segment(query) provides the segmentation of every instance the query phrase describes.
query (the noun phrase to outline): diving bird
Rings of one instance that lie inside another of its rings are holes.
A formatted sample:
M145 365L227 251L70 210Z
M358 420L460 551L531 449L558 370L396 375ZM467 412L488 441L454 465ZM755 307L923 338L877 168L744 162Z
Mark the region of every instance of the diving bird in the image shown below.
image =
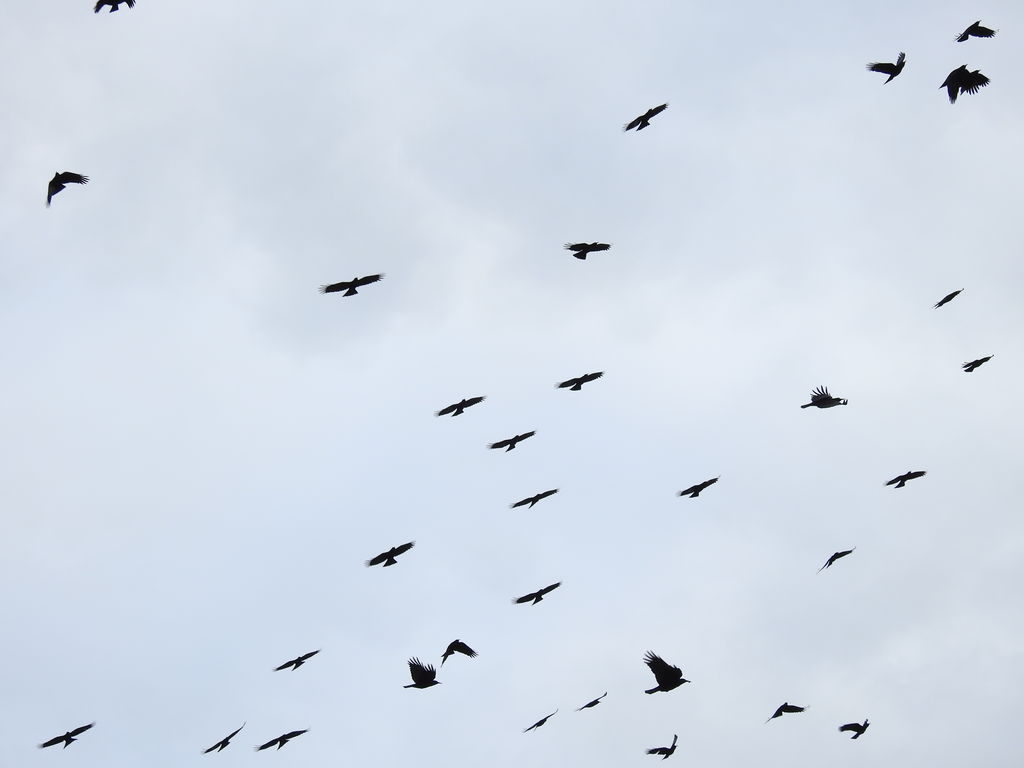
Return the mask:
M564 244L564 248L573 252L574 257L581 260L586 260L588 254L595 252L610 250L611 245L606 243L594 242L589 243L568 243Z
M981 26L981 21L978 20L965 29L955 40L957 42L963 42L967 41L969 37L988 38L995 36L996 31L986 27Z
M628 131L635 128L638 131L643 129L649 126L649 121L655 116L659 114L667 108L668 104L666 103L648 110L643 114L634 119L624 126L624 131Z
M670 665L657 655L650 651L645 654L645 662L655 677L658 685L644 692L648 694L659 692L668 692L690 681L683 678L681 670L676 666Z
M531 603L535 605L543 600L544 596L560 586L562 582L558 582L533 592L513 599L513 604L520 604Z
M583 385L603 377L604 373L599 371L585 374L575 378L568 379L557 384L557 388L567 388L571 391L580 391Z
M431 665L425 665L420 662L418 658L413 658L408 661L409 670L413 683L402 687L407 688L415 688L424 689L441 683L435 679L436 675L436 669Z
M960 289L950 293L945 296L938 302L934 306L936 309L941 307L949 302L955 298L959 294L964 290Z
M363 287L378 282L384 278L385 274L377 274L355 278L349 281L335 283L321 286L319 290L323 294L344 291L343 296L350 296L358 293L357 288Z
M848 404L848 400L831 396L827 389L823 386L820 386L812 391L811 400L809 403L799 406L802 408L807 408L813 406L820 408L829 408L840 405L844 406Z
M558 710L556 708L556 711L544 717L536 722L528 728L524 729L524 733L542 726L546 723L549 718L557 714Z
M994 357L994 354L968 362L966 362L961 366L965 372L972 372L979 367Z
M292 660L286 662L275 668L275 671L280 671L291 667L293 671L296 670L306 662L310 658L320 652L320 649L306 653Z
M676 748L677 740L677 734L674 734L672 743L670 747L658 747L649 749L645 752L649 755L661 755L662 759L666 759L673 754Z
M852 723L845 724L839 727L839 732L853 732L854 734L851 738L852 741L860 737L866 731L869 726L869 720L866 718L863 724L854 722Z
M905 63L905 53L900 51L896 63L882 63L878 62L867 64L868 71L883 73L889 75L885 83L887 83L899 75L903 70Z
M258 751L265 750L276 745L278 750L292 739L297 737L307 732L309 730L306 729L288 732L255 748Z
M779 706L773 715L769 719L765 721L766 723L773 719L780 717L784 714L798 713L805 711L806 707L802 707L794 705L789 705L787 701L783 705Z
M525 498L510 505L511 508L516 508L528 505L531 509L537 502L557 493L558 493L558 489L552 489L547 491L539 493L531 497Z
M408 551L416 545L414 541L393 547L369 560L365 563L368 568L382 563L384 567L388 567L397 563L396 557Z
M104 6L110 6L110 11L111 13L119 10L119 5L123 3L127 5L129 9L134 8L135 0L98 0L94 9L94 13L99 13L101 8Z
M922 477L926 475L926 471L909 471L896 477L885 483L886 486L893 485L897 488L902 488L910 480Z
M78 740L76 737L95 726L95 722L67 732L60 736L55 737L38 745L39 748L46 748L57 744L63 742L63 748L65 748L73 742Z
M447 658L453 655L457 652L472 658L476 657L478 654L470 647L459 639L456 639L449 644L442 657L442 667Z
M818 573L832 566L837 560L850 554L857 548L855 546L853 549L844 551L839 551L830 556L824 565L819 569Z
M436 412L436 416L441 416L450 414L453 417L463 414L465 409L484 401L486 396L478 396L480 397L465 398L456 403L447 406Z
M978 70L968 71L966 65L962 65L956 69L950 72L946 79L939 87L946 88L949 100L951 104L955 103L958 96L964 93L975 94L981 87L985 87L990 83L990 79L984 75Z
M47 207L50 206L53 196L63 190L66 184L72 183L79 184L88 184L89 177L73 172L65 171L63 172L56 172L54 176L48 183L47 200Z
M691 498L697 498L705 489L718 482L719 478L717 477L693 485L686 489L679 491L677 495L681 497L688 496Z
M245 726L245 722L243 725L231 733L223 739L207 749L203 751L203 754L207 754L214 751L221 751L227 747L230 743L232 738L238 734Z
M506 448L506 452L513 450L518 443L535 435L535 431L530 431L491 444L487 447L494 449Z
M603 698L607 695L607 691L600 696L594 699L580 707L575 711L582 711L583 709L592 708L598 705Z

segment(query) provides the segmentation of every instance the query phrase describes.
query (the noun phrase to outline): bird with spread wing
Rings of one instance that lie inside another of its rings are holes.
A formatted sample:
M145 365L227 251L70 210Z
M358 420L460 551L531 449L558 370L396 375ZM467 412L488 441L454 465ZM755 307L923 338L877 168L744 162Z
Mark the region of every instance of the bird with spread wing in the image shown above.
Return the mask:
M377 282L384 278L385 274L376 274L367 276L355 278L349 281L345 281L321 286L319 290L323 294L338 292L343 292L343 296L349 296L358 294L357 289Z
M405 688L415 688L424 689L441 683L436 680L436 669L431 665L425 665L420 662L418 658L413 658L408 661L409 670L413 683L403 686Z
M55 737L38 745L39 748L46 748L57 744L63 742L63 748L65 748L73 742L78 740L76 737L94 727L96 722L65 732L63 735Z
M564 244L564 248L573 252L572 254L576 259L585 260L590 253L609 250L612 244L596 242L589 243L568 243Z
M73 172L64 171L66 172L56 172L54 176L48 183L46 206L49 207L53 197L65 188L65 185L72 183L79 184L88 184L89 177Z
M905 64L905 52L900 52L895 63L874 62L867 65L869 71L887 74L888 77L884 84L889 82L901 73Z
M320 652L319 649L299 656L276 667L274 671L281 671L290 667L293 671L296 670L306 662L310 658Z
M203 754L207 754L214 751L221 751L227 747L230 743L232 738L238 734L245 726L245 722L243 725L231 733L223 739L207 749L203 750Z
M638 131L642 130L650 125L650 120L654 117L662 112L668 107L667 103L651 108L625 125L623 129L625 131L636 129Z
M677 734L674 734L671 746L667 747L659 747L646 750L647 755L661 755L662 759L666 759L674 753L676 749L677 739Z
M442 416L450 414L453 417L463 414L465 409L484 401L486 396L477 396L479 397L464 398L458 402L447 406L436 412L436 416Z
M478 654L469 646L457 638L449 644L442 657L441 666L451 656L456 653L460 653L474 659Z
M416 545L414 541L395 546L391 548L387 551L379 554L371 559L365 562L367 567L383 564L383 567L388 567L397 563L396 557L408 551Z
M521 604L530 603L535 605L543 600L544 596L551 592L560 586L562 582L558 582L533 592L513 599L513 604Z
M669 664L653 652L648 651L645 656L645 662L654 675L658 685L644 692L648 694L653 694L657 692L668 692L690 681L684 678L679 667Z

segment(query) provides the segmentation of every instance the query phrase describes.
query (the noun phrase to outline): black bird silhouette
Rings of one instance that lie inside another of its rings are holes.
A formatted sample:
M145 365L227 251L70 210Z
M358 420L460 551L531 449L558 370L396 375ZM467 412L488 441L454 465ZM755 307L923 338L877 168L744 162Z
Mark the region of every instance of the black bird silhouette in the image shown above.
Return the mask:
M203 754L207 754L214 751L221 751L227 747L230 743L232 738L238 734L245 726L245 722L243 725L209 748L203 751Z
M851 740L854 740L860 737L866 731L869 726L869 720L866 718L863 724L857 723L851 723L845 724L839 727L839 732L845 732L850 731L855 732Z
M76 173L66 171L64 172L56 172L54 176L48 183L47 202L47 206L50 206L53 196L63 190L66 184L72 183L81 184L88 184L89 177Z
M945 296L938 302L934 306L934 308L939 308L949 302L953 299L963 291L963 289L959 289L950 293Z
M506 448L506 452L514 449L518 443L535 435L535 431L530 431L525 433L519 434L511 438L506 439L493 443L488 446L491 449L495 449Z
M358 293L357 288L363 287L379 281L384 278L385 274L377 274L356 278L349 281L335 283L321 286L319 290L322 293L344 292L342 296L350 296Z
M94 13L99 13L101 8L104 6L110 6L110 13L114 12L119 9L119 5L123 3L127 5L129 9L134 8L135 0L98 0L94 9Z
M677 495L680 496L688 496L691 498L697 498L702 491L719 481L719 476L700 483L693 485L686 489L679 491Z
M666 759L673 754L676 748L677 738L677 734L674 734L672 743L670 747L658 747L649 749L645 752L649 755L661 755L662 759Z
M558 710L556 708L556 711L544 717L536 722L528 728L524 729L524 733L542 726L546 723L549 718L557 714Z
M780 717L784 714L797 713L805 711L806 707L802 707L794 705L789 705L787 701L783 705L779 706L775 712L766 722L770 722L770 720Z
M926 475L926 471L908 471L908 472L896 477L885 483L886 486L891 485L895 485L896 488L902 488L910 480L922 477Z
M837 560L850 554L857 548L855 547L850 550L840 551L836 552L828 558L827 562L819 569L819 573L823 570L832 566Z
M683 678L681 670L676 666L670 665L657 655L649 650L645 656L645 662L655 677L658 685L644 692L648 694L659 692L668 692L690 681Z
M666 103L648 110L643 114L634 119L624 126L624 131L628 131L635 128L638 131L643 129L649 126L649 121L655 116L659 114L667 108L668 104Z
M77 741L76 737L95 726L95 722L67 732L60 736L55 737L38 745L39 749L53 746L64 741L63 748L65 748L72 742Z
M543 600L544 596L557 588L562 584L558 582L518 598L513 599L513 604L520 604L529 603L536 604Z
M581 260L586 260L588 254L596 252L609 250L612 244L596 242L588 243L568 243L564 244L564 248L573 252L574 257Z
M961 366L965 372L972 372L979 367L994 357L994 354L968 362L966 362Z
M309 731L306 729L288 732L255 748L258 751L265 750L276 745L278 750L292 739L293 739Z
M812 391L811 400L809 403L799 406L802 408L807 408L813 406L820 408L830 408L840 405L844 406L848 404L848 400L831 396L826 387L820 386Z
M558 383L556 388L567 388L571 391L580 391L583 385L600 378L605 374L602 372L592 372Z
M413 658L408 661L409 671L414 683L402 687L407 688L427 688L441 683L435 679L436 675L436 669L431 665L425 665L420 662L418 658Z
M472 658L476 657L478 654L471 648L460 640L456 639L449 644L442 657L442 667L447 658L453 655L457 652Z
M575 711L581 711L584 709L591 708L597 706L604 697L607 696L607 691L600 696L594 699L580 707Z
M510 505L512 509L528 505L531 509L537 502L557 493L559 489L552 489L537 494L531 497L525 498Z
M369 560L365 563L367 567L374 566L383 563L384 567L392 566L397 563L396 557L406 552L415 546L415 541L393 547Z
M985 87L990 83L990 79L982 74L978 70L968 71L966 65L962 65L956 69L950 72L940 88L946 88L949 100L951 104L955 103L958 96L964 93L975 94L981 87Z
M276 667L274 671L280 671L291 667L293 671L296 670L306 662L310 658L320 652L320 649L306 653L292 660L288 661L277 667Z
M485 396L478 396L480 397L465 398L456 403L450 405L436 412L436 416L441 416L451 414L452 417L463 414L465 409L477 404L485 400Z
M900 51L896 63L881 63L877 62L868 64L867 67L868 71L883 73L889 75L885 83L889 82L901 73L905 64L905 53Z
M955 40L957 42L963 42L967 41L969 37L988 38L994 37L997 31L981 26L981 20L978 20L965 29Z

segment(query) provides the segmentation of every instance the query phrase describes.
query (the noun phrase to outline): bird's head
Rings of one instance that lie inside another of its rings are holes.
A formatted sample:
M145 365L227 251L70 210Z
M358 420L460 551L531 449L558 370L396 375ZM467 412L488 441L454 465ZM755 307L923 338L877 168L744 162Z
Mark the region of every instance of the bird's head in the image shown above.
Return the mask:
M848 404L849 400L847 399L842 399L840 404L844 406Z

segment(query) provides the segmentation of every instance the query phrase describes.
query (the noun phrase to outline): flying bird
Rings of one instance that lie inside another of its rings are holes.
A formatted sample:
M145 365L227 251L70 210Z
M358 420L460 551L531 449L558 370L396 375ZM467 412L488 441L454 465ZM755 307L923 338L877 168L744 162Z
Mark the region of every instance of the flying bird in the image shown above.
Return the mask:
M561 585L561 581L536 591L517 598L512 599L514 604L520 604L529 603L536 604L543 600L544 596L557 588Z
M365 563L368 568L382 563L384 567L392 566L397 563L396 557L406 552L415 546L415 541L393 547L369 560Z
M655 677L658 685L644 692L648 694L659 692L668 692L690 681L683 678L681 670L676 666L670 665L657 655L649 650L645 656L645 662Z
M820 408L829 408L840 405L844 406L848 404L848 400L831 396L826 387L820 386L812 391L811 400L809 403L799 406L802 408L807 408L813 406Z
M583 709L592 708L598 705L603 698L607 695L607 691L600 696L594 699L580 707L575 711L582 711Z
M938 87L946 88L950 103L955 103L958 96L964 93L975 94L982 87L986 86L990 83L990 79L982 74L978 70L968 71L965 64L950 72L945 81Z
M531 508L538 502L554 494L558 493L558 489L552 489L537 494L531 497L525 498L510 505L511 508L516 508L528 505Z
M845 724L839 727L839 732L855 732L851 739L852 741L862 736L869 726L869 720L865 719L864 723L851 723Z
M605 374L602 372L592 372L573 378L561 382L557 384L557 388L567 388L571 391L580 391L583 385L600 378Z
M528 728L524 729L524 733L542 726L546 723L549 718L557 714L558 710L556 708L556 711L544 717L536 722Z
M306 653L292 660L286 662L275 668L275 671L280 671L291 667L293 671L296 670L306 662L310 658L320 652L320 649Z
M832 566L837 560L850 554L857 548L855 546L853 549L844 551L839 551L830 556L824 565L819 569L818 573Z
M441 683L435 679L436 675L436 669L431 665L425 665L420 662L418 658L413 658L408 661L409 670L413 683L402 687L407 688L417 688L421 689L430 687Z
M55 737L38 745L39 748L46 748L57 744L63 742L63 748L65 748L71 743L78 740L76 737L95 726L95 722L67 732L60 736Z
M436 412L436 416L441 416L451 414L452 417L463 414L465 409L477 404L485 400L485 396L478 396L480 397L465 398L456 403L447 406Z
M985 357L974 360L970 362L966 362L961 366L965 372L972 372L979 367L994 357L994 355L990 355Z
M784 714L798 713L805 711L806 707L802 707L794 705L789 705L787 701L783 705L779 706L775 712L766 722L766 723L773 719L780 717Z
M908 472L896 477L885 483L886 486L891 485L895 485L896 488L902 488L910 480L922 477L926 474L926 471L908 471Z
M307 732L309 730L306 729L288 732L255 748L258 751L265 750L276 745L278 750L292 739L297 737Z
M357 288L363 287L379 281L384 278L385 274L377 274L356 278L348 281L320 286L319 293L331 293L344 291L343 296L350 296L358 293Z
M493 443L488 446L491 449L495 449L506 448L506 452L513 450L518 443L535 435L535 431L529 431L529 432L516 435L516 436Z
M967 41L969 37L988 38L995 36L996 31L986 27L981 26L981 21L978 20L965 29L955 40L957 42L963 42Z
M964 290L963 289L959 289L948 294L942 298L939 302L934 305L934 308L939 308L948 303Z
M86 185L89 181L89 177L73 172L66 171L64 172L56 172L54 176L48 183L47 202L47 206L50 206L53 196L63 190L66 184L73 183Z
M456 639L449 644L442 657L442 667L447 658L453 655L457 652L472 658L476 657L478 654L470 647L459 639Z
M245 722L243 725L231 733L223 739L207 749L203 751L204 755L214 751L221 751L227 747L230 743L232 738L238 734L245 726Z
M676 748L677 736L678 735L674 734L672 743L670 747L658 747L649 749L645 752L649 755L661 755L662 759L666 759L673 754Z
M719 478L716 477L694 485L678 492L678 496L688 496L691 498L697 498L705 489L718 482Z
M564 248L573 252L574 257L581 260L586 260L588 254L595 252L610 250L611 245L607 243L592 242L590 243L568 243L564 244Z
M868 71L883 73L889 75L885 83L889 82L901 73L905 64L905 53L900 51L896 63L881 63L877 62L868 64L867 67Z
M667 108L668 104L666 103L648 110L643 114L634 119L624 126L624 131L628 131L635 128L638 131L643 129L649 126L649 121L655 116L659 114Z
M98 0L94 9L94 13L99 13L101 8L104 6L110 6L110 11L111 13L119 10L119 6L123 3L127 5L129 9L134 8L135 0Z

